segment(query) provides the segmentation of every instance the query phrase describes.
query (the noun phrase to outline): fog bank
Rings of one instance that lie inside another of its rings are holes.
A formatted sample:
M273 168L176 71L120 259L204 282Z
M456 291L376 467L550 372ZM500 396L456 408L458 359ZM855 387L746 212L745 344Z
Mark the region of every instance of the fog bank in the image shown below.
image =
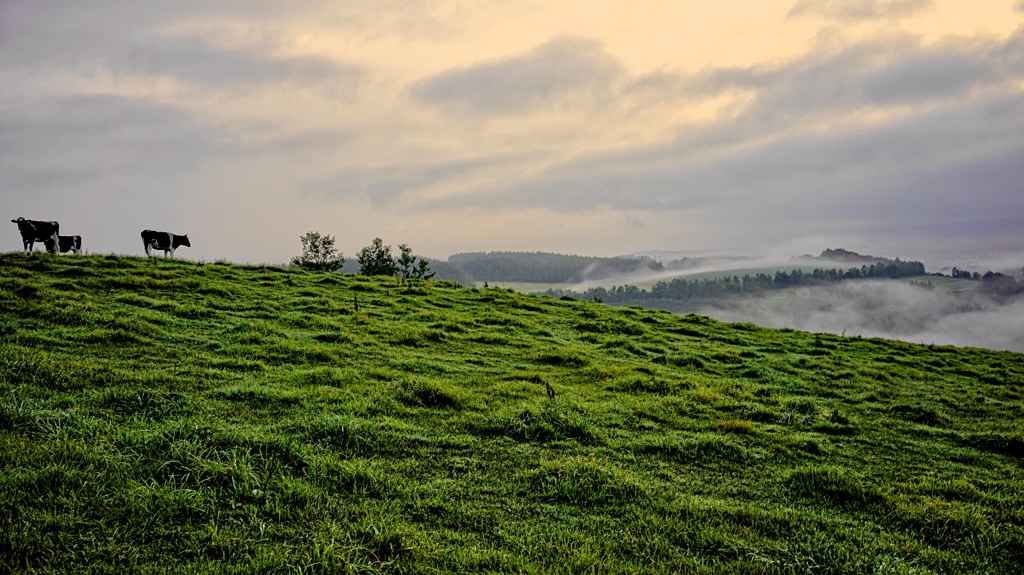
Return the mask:
M696 313L729 322L747 322L766 327L785 327L806 331L895 339L916 343L973 347L1024 352L1024 298L1004 303L979 293L952 293L926 289L900 282L886 281L856 281L834 286L783 290L764 297L726 300L700 308Z

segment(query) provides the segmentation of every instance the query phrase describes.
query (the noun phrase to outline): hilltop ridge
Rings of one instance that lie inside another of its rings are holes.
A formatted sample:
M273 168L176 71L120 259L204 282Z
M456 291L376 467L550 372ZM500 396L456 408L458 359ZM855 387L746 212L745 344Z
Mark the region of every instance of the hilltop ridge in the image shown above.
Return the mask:
M2 253L0 270L0 570L19 572L236 572L275 571L384 573L549 572L837 573L890 572L1012 573L1024 562L1024 354L732 325L702 317L432 282L306 272L295 269L112 256L59 257Z

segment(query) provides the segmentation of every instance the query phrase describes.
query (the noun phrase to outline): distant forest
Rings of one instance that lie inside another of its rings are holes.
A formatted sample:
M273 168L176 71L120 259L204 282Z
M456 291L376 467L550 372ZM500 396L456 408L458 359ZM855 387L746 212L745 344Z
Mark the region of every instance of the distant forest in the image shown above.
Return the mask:
M667 282L657 282L649 291L631 285L615 286L611 288L597 287L578 292L570 290L548 290L542 293L552 296L603 301L609 303L638 303L648 300L679 300L712 299L731 296L750 295L761 295L767 291L806 286L826 285L848 280L875 278L895 279L909 277L922 276L926 274L924 263L914 261L901 261L897 258L888 262L849 268L845 270L817 268L810 272L794 269L788 272L778 271L773 275L761 273L697 279L677 278Z

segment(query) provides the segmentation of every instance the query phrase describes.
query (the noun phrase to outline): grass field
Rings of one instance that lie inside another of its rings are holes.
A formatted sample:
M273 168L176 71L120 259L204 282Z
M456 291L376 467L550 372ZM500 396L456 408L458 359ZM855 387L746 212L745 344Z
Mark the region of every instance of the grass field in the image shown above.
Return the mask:
M309 273L275 268L110 256L0 255L0 573L1020 573L1024 551L1024 354L772 330L704 318L434 283L403 287L396 279Z

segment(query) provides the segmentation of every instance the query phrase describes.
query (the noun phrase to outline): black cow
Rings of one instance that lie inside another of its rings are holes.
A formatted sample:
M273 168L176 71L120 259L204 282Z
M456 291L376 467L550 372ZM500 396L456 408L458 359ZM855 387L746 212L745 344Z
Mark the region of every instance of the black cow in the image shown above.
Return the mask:
M44 244L49 252L56 253L55 249L59 242L58 237L59 227L59 223L55 221L42 221L28 220L22 217L17 218L10 221L17 223L23 240L24 247L26 254L31 253L35 242L43 242L52 241L52 244Z
M77 235L71 236L58 236L59 240L59 253L67 253L68 251L72 251L76 254L80 254L82 250L81 247L81 236ZM44 244L47 248L48 251L53 251L52 238L45 240Z
M141 235L147 256L152 256L151 249L163 250L166 258L169 251L173 259L175 249L181 246L191 247L188 236L186 235L178 235L167 232L163 232L150 230L143 230Z

